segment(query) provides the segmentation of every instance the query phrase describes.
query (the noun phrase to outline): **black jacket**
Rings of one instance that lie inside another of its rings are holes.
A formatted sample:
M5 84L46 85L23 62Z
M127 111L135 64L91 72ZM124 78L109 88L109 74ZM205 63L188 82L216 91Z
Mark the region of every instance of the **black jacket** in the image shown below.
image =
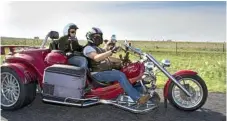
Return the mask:
M79 41L71 41L67 40L69 39L69 36L65 35L67 36L62 36L58 41L58 46L59 50L61 50L66 53L68 52L72 52L72 53L76 51L78 52L82 52L83 50L83 46L82 46L77 42Z

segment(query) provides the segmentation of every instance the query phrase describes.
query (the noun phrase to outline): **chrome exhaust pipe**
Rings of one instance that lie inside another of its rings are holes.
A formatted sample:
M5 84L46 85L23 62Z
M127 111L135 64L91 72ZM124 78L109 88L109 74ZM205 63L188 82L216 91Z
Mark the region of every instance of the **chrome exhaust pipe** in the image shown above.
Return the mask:
M121 95L115 100L110 100L100 99L97 97L89 98L85 99L69 98L58 98L49 96L47 97L43 97L42 101L43 100L45 102L60 104L66 105L70 105L74 106L83 107L89 106L97 104L108 104L113 105L115 106L131 112L136 113L144 113L152 110L158 107L158 105L151 103L144 104L143 106L140 106L135 103L129 96L125 95Z
M97 97L91 98L83 99L69 98L70 97L59 100L61 99L58 100L49 98L51 99L42 98L44 99L41 99L45 102L54 103L58 104L69 105L83 107L97 104L99 103L99 99Z

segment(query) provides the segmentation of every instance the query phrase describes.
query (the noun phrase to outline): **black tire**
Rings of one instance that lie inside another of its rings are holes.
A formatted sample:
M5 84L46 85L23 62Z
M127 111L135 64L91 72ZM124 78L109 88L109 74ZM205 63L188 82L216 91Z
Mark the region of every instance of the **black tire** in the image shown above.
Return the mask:
M36 96L36 86L37 86L35 82L31 82L33 83L26 84L26 88L27 86L26 91L27 92L25 101L23 106L26 106L33 102Z
M31 94L34 94L35 87L34 84L30 83L32 84L23 84L22 81L14 70L6 67L2 67L1 69L1 73L6 72L7 72L13 75L16 79L16 80L18 83L20 87L20 92L19 97L18 99L14 105L7 107L9 106L3 106L1 101L1 109L11 111L19 109L29 104L35 99L32 98L36 98Z
M202 101L201 99L200 103L193 107L189 108L182 107L175 102L172 95L172 90L175 84L173 83L175 82L171 82L168 90L168 99L171 105L172 104L175 108L185 111L194 111L200 108L204 105L206 101L208 96L208 92L207 87L204 81L200 76L196 75L183 75L179 78L176 77L177 81L178 80L181 78L190 78L195 80L200 84L202 88L203 94Z

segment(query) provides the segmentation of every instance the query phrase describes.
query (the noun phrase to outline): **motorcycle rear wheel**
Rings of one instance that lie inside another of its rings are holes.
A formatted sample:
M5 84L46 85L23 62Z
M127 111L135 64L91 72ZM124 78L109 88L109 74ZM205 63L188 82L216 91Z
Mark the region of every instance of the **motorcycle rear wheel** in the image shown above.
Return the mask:
M35 100L36 92L36 85L35 83L23 84L21 79L16 72L12 69L4 67L2 67L1 70L1 109L6 110L12 111L15 110L22 108L33 102L34 98Z

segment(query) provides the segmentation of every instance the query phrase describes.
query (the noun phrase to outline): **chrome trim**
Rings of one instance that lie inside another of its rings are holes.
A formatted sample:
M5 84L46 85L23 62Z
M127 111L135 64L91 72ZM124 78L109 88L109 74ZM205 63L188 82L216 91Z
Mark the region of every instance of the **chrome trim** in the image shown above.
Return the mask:
M45 102L49 102L53 103L62 104L76 106L83 107L93 105L100 103L103 104L110 104L118 107L129 111L135 113L144 113L154 109L158 107L158 106L152 103L153 104L147 104L141 108L142 107L140 107L134 102L121 101L111 100L106 100L102 99L100 100L96 100L96 102L92 102L87 104L81 103L80 104L74 103L65 102L52 100L47 99L43 98L42 100Z
M16 77L12 74L8 72L2 72L1 75L1 89L0 87L1 93L1 105L6 107L10 107L16 104L18 100L20 95L20 91L21 91L19 82ZM2 76L5 75L5 77Z
M86 101L90 100L94 101L98 101L100 99L98 97L86 98L87 99L80 98L82 99L78 98L68 97L63 101L67 101L65 100L70 99L81 101Z
M142 53L142 52L137 50L128 44L127 40L124 41L124 46L128 47L130 49L136 53L140 55L145 56L157 66L161 71L175 83L179 88L183 90L184 94L185 92L187 96L191 97L192 95L178 82L168 71L159 64L159 62L157 62L157 60L150 54Z
M153 62L161 71L175 83L179 88L183 90L184 94L185 92L187 96L191 97L192 95L178 82L167 70L160 65L154 57L150 54L146 54L147 58Z
M186 79L191 81L198 86L199 90L199 92L195 90L194 86L189 85L189 89L191 86L195 91L194 96L193 96L189 98L190 100L191 101L184 100L183 98L182 100L181 94L178 99L176 96L176 87L174 84L172 92L173 100L180 106L184 108L191 108L196 107L200 102L201 104L202 99L204 95L204 93L202 87L199 83L199 82L192 78L184 78L179 81L182 81L186 80ZM187 102L187 103L190 102L191 105L187 105L186 105L183 103L181 102ZM179 94L180 92L182 90L179 90ZM197 97L199 99L194 99ZM179 99L181 100L183 101L179 101Z
M154 109L158 107L157 105L147 105L145 109L143 110L135 109L131 108L128 106L121 105L115 102L116 101L106 100L100 100L101 103L106 104L110 104L118 107L121 108L125 109L134 113L145 113ZM131 106L138 106L135 104L133 105ZM148 106L153 106L149 108L148 107Z
M145 86L142 81L143 80L139 80L140 83L142 87L144 92L147 92L147 90Z
M97 102L99 101L91 103L87 104L78 104L65 102L57 101L46 99L42 99L43 101L48 102L61 104L70 105L84 107L82 106L87 106L94 105L100 102Z

